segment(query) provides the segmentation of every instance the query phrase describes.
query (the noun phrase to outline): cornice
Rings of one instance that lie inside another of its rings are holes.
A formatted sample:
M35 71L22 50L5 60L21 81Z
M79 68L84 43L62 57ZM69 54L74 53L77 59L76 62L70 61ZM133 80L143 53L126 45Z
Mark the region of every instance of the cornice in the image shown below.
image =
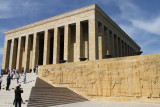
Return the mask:
M71 16L82 13L95 9L96 5L94 3L93 5L89 5L89 6L78 9L65 13L55 16L49 18L36 22L26 25L13 29L9 30L5 32L5 35L20 31L24 30L25 29L31 28L37 26L47 23L57 20L70 16Z

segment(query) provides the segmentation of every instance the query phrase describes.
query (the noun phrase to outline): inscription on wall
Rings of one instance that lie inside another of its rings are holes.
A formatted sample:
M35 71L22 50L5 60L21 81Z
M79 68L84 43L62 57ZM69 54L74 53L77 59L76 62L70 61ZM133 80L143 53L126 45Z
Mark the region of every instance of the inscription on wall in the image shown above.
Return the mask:
M41 66L39 70L39 76L43 79L47 81L52 84L57 84L66 85L70 88L73 88L80 92L85 94L87 96L100 96L104 98L111 97L125 97L134 99L138 98L151 99L153 98L156 102L160 103L160 62L159 57L160 59L160 54L156 54L154 55L149 55L137 56L121 58L117 58L105 60L89 61L76 63L72 63L49 66Z

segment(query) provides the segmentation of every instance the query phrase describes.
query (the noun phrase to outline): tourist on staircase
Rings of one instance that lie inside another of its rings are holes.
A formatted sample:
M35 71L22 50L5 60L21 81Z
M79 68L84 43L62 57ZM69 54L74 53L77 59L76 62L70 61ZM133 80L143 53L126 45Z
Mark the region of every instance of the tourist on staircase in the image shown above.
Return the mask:
M36 74L38 74L38 64L36 67Z
M21 76L24 72L24 68L22 66L21 72Z
M17 83L19 83L19 79L20 77L19 73L16 74L17 76L16 75L17 79Z
M3 76L3 69L1 69L0 75Z
M12 76L11 78L10 74L8 74L7 81L6 91L7 90L9 90L9 87L11 82Z
M33 70L35 74L36 71L36 67L34 65Z
M25 85L26 83L26 73L24 71L23 76L23 81Z
M30 74L32 71L31 67L29 70Z
M15 69L13 69L11 73L11 77L12 79L15 73Z
M20 85L16 87L15 92L15 97L14 104L15 102L15 107L17 107L18 104L18 107L21 107L21 104L22 100L21 93L23 93L23 88L22 90L21 85Z

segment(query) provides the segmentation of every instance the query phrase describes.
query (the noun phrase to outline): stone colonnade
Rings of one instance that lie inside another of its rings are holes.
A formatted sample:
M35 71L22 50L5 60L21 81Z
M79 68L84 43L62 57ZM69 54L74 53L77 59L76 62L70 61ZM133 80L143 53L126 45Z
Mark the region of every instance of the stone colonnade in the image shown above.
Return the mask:
M55 27L51 29L47 29L43 31L25 35L20 37L16 37L11 39L5 39L4 52L2 68L5 69L9 69L11 70L15 68L20 70L23 67L28 70L29 68L33 68L36 65L41 65L56 64L61 63L65 61L70 62L78 62L80 57L81 58L87 58L87 60L92 60L101 59L105 58L106 55L109 55L113 57L117 57L130 56L134 55L135 50L128 42L123 40L120 36L116 35L113 31L98 21L97 20L96 22L94 18L93 19L89 19L84 21L79 21L75 23Z
M111 55L111 57L118 57L131 56L135 55L135 52L137 52L137 49L130 43L128 41L124 36L125 35L117 35L113 30L108 27L103 23L97 20L97 30L98 28L97 35L97 51L98 51L97 55L97 59L104 59L106 56Z

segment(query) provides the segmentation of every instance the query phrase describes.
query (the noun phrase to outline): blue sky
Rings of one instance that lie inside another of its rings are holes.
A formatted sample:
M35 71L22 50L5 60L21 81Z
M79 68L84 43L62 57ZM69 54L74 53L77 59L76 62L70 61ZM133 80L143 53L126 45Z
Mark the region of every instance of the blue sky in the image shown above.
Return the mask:
M4 31L18 27L38 21L47 18L63 13L76 9L87 6L92 4L96 4L109 16L135 41L138 45L142 48L143 54L149 54L160 53L160 4L160 0L0 0L0 54L0 69L1 67L2 59L3 55L4 39Z

